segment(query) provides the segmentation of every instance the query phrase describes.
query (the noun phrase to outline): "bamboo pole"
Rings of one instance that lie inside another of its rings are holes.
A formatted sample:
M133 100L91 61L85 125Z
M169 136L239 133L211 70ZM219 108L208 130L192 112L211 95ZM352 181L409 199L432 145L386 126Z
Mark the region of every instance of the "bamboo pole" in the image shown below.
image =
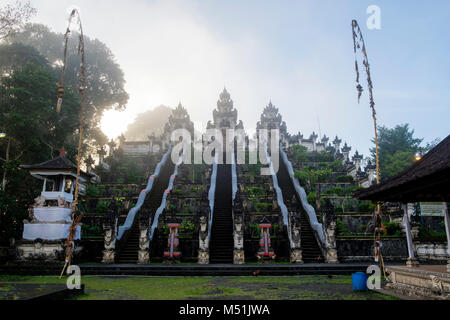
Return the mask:
M79 92L81 96L81 109L80 122L78 146L76 182L75 186L74 199L71 207L72 211L71 213L72 223L66 243L66 256L65 263L60 275L61 278L67 266L70 266L73 253L74 242L73 242L76 235L76 231L83 215L81 214L75 217L78 208L79 188L79 183L81 171L82 146L83 142L83 137L85 122L86 103L85 98L85 61L84 38L80 15L78 11L75 9L71 12L67 29L64 40L64 57L63 61L64 63L59 82L57 83L58 89L58 93L57 112L59 112L62 104L62 98L64 94L63 80L66 67L67 51L68 37L70 33L70 26L74 17L77 16L77 23L79 27L80 34L79 39L79 45L78 50L81 55L80 78L80 83Z
M352 29L354 46L355 60L355 68L357 76L356 80L358 93L358 104L364 88L359 84L359 72L357 56L357 49L361 49L362 54L364 55L363 64L364 65L367 77L367 84L369 95L369 102L372 112L372 116L374 124L375 142L376 164L376 168L377 184L380 184L380 170L378 137L376 112L375 107L375 103L373 97L373 87L370 72L370 66L368 60L367 53L363 36L359 26L356 20L352 20ZM376 212L374 212L375 229L374 234L374 253L375 257L380 256L379 263L380 261L380 267L383 271L385 276L386 276L382 254L382 250L380 245L381 237L382 224L381 207L380 202L378 202Z

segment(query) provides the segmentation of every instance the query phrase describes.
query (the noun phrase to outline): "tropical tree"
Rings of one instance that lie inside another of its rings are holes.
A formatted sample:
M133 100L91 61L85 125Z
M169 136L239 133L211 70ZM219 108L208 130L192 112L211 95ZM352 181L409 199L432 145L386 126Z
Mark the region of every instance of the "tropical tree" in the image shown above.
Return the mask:
M69 151L69 156L73 161L76 150L76 141L79 122L80 105L77 96L71 90L67 90L65 99L66 107L57 115L54 101L56 93L55 81L57 76L51 65L43 64L27 63L0 78L0 132L6 133L6 137L0 140L0 154L2 182L0 194L0 242L5 242L10 237L20 237L22 225L20 222L27 217L27 207L30 202L38 193L37 182L23 170L18 169L20 164L30 164L44 161L54 156L57 149L63 146Z
M414 130L409 128L409 124L402 124L392 128L388 128L384 126L378 127L378 134L379 154L381 179L384 180L402 171L413 163L415 154L419 151L423 139L417 138L414 137ZM371 148L372 157L375 162L375 148Z
M30 1L23 3L18 1L13 5L6 5L0 8L0 40L5 38L18 29L36 13L36 9L31 6Z
M112 109L119 110L124 110L129 97L124 88L125 83L124 74L111 51L104 43L97 39L92 39L85 35L84 40L85 46L86 88L85 92L87 105L87 110L86 118L89 122L89 128L97 128L104 113L104 111ZM20 43L34 47L41 55L45 57L56 70L61 70L64 51L63 44L64 35L61 33L56 33L50 30L47 26L40 24L27 24L21 31L15 33L6 39L9 44ZM66 70L64 80L65 87L78 88L79 84L80 60L78 53L78 44L76 31L72 33L68 43ZM86 132L87 139L93 139L91 131Z

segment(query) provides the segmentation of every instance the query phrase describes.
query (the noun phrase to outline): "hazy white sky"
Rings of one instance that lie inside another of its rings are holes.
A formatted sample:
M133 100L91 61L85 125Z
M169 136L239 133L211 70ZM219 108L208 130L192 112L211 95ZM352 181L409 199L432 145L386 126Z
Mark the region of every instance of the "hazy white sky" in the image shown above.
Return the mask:
M181 101L190 113L192 120L205 124L211 119L219 94L225 85L229 90L246 128L254 128L263 109L270 100L278 107L291 133L301 132L306 136L319 131L319 120L321 133L333 137L337 135L367 156L373 134L373 125L366 94L358 106L356 97L353 48L351 33L351 19L358 19L365 37L373 77L375 99L380 125L392 126L407 122L427 141L448 136L450 112L449 43L446 33L450 28L449 1L433 1L432 7L424 2L400 1L282 1L256 0L238 1L150 0L113 1L61 0L57 1L35 0L31 3L39 10L34 21L44 23L59 32L65 31L68 8L75 5L80 9L85 34L93 38L98 38L110 47L125 74L127 90L131 97L125 112L108 112L105 116L103 128L108 136L115 137L124 131L137 114L161 104L174 107ZM382 30L367 30L365 22L367 18L366 9L372 3L381 7Z

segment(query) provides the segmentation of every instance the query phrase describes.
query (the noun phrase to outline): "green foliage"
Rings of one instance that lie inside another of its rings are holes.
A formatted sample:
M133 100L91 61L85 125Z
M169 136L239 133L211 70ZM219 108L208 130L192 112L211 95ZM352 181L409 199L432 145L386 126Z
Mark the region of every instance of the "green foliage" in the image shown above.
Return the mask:
M249 222L248 225L248 229L250 234L252 238L258 238L260 237L260 233L261 231L259 227L258 228L258 224Z
M294 174L295 178L299 179L300 183L301 184L307 186L308 190L308 191L312 191L314 184L320 182L325 182L329 180L332 174L332 173L331 169L327 168L328 169L321 169L317 170L313 168L305 170L296 170Z
M21 199L13 193L6 191L6 192L0 189L0 244L7 245L9 238L21 239L21 233L22 229L21 227L23 219L27 219L28 217L27 207L26 203L27 199Z
M358 208L359 212L373 212L376 206L376 204L375 204L370 201L361 201L360 203L359 201Z
M349 233L349 231L348 229L340 218L337 218L336 223L336 233L337 235L341 235Z
M333 155L324 151L320 151L322 152L312 152L308 154L308 160L311 162L330 162L334 160L334 159Z
M261 171L261 167L262 167L261 163L256 163L258 164L248 164L247 166L249 174L254 177L255 176L259 175Z
M195 224L189 220L188 220L181 222L181 227L179 228L179 232L182 233L192 233L195 229Z
M379 154L381 178L384 180L402 171L413 163L415 153L419 150L419 146L424 139L414 138L414 130L410 130L408 124L404 124L402 125L398 125L393 128L388 128L384 126L378 127L378 132ZM375 148L371 148L372 159L375 161Z
M334 172L340 172L344 171L344 167L341 160L334 160L330 166L331 170Z
M111 202L106 200L101 200L103 201L99 201L96 207L96 212L102 214L103 214L107 213L108 208Z
M272 204L271 203L267 203L257 202L255 203L254 203L256 211L259 212L267 212L268 210L268 208L270 208Z
M47 65L39 65L28 63L22 67L15 69L13 73L5 76L0 79L0 127L0 131L7 133L7 139L11 139L10 158L19 159L23 163L32 163L41 162L53 157L56 150L63 146L67 149L69 158L74 158L77 142L76 131L79 126L79 118L80 106L70 88L66 89L65 100L66 108L62 109L60 114L56 113L56 104L55 100L56 92L55 81L57 80L55 72Z
M300 152L307 153L308 150L307 147L297 144L290 146L292 152L295 154L300 153Z
M419 230L419 237L424 238L440 238L445 239L446 235L446 232L437 232L431 229L428 225L424 224L421 224Z
M335 187L328 189L325 193L326 195L330 195L343 196L345 195L345 189L341 187Z
M310 192L307 196L307 200L309 204L315 208L316 208L316 192Z
M388 154L384 156L386 160L384 164L383 171L383 178L391 177L397 174L405 169L414 163L414 152L406 151L398 151L393 154Z
M86 191L86 196L89 197L100 197L104 195L105 191L105 186L103 185L95 185L91 184L87 186Z
M402 234L401 230L401 226L399 223L393 222L383 222L383 224L385 228L385 235L392 236L401 236Z
M39 53L35 48L21 43L13 43L10 45L4 44L0 45L0 70L2 75L7 74L12 74L15 70L19 69L28 63L31 63L35 65L42 65L40 66L48 65L47 59L41 55Z
M103 231L99 226L95 226L83 225L82 228L82 232L84 236L99 236L103 235Z
M260 198L268 196L264 189L260 187L248 187L244 189L246 194L249 198Z
M341 176L338 176L336 180L338 181L336 182L347 183L353 183L354 181L353 177L350 175L345 175Z
M88 81L89 94L87 96L88 113L96 116L86 117L95 121L102 115L103 111L113 108L119 110L123 110L128 100L128 95L124 89L125 82L123 73L116 61L114 56L109 48L98 39L92 39L85 35L84 40L86 51L85 57L86 71L86 77ZM63 34L52 32L47 26L40 24L27 24L21 32L15 34L7 40L11 43L18 42L32 46L38 50L51 64L61 60L63 56ZM68 87L77 88L79 85L80 58L78 54L78 46L77 35L73 34L68 44L67 61L67 67L65 75L65 83Z

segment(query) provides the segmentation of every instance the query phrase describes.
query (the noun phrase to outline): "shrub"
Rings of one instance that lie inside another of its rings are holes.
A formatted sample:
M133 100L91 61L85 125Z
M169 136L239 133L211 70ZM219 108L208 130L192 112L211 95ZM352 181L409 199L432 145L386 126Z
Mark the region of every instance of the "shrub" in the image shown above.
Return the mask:
M190 233L194 231L195 229L195 224L188 220L181 223L181 225L180 230L179 228L180 233Z
M299 163L303 162L307 162L308 160L308 154L305 152L300 152L296 154L296 161Z
M375 208L377 206L370 201L363 201L358 204L358 208L359 212L372 212Z
M349 231L348 229L340 218L337 218L336 223L336 231L337 235L341 235L344 234L349 233Z
M357 190L364 189L363 187L357 186L350 186L346 188L345 189L345 195L352 196L352 193Z
M331 165L331 169L335 172L339 172L343 171L343 165L341 160L334 160Z
M96 212L99 213L106 213L110 204L110 201L99 201L96 208Z
M391 236L401 236L401 227L399 223L393 222L383 222L386 232L385 234Z
M307 196L308 203L315 208L316 208L316 193L314 192L310 192Z
M254 204L255 206L256 211L259 212L266 212L267 210L271 205L270 203L264 203L258 202Z
M104 194L105 190L105 186L101 185L94 185L90 184L92 185L88 185L86 189L86 196L91 197L100 197Z
M264 190L260 187L247 187L246 190L247 195L250 197L256 197L256 198L265 196L265 194Z
M353 183L354 181L353 177L350 175L344 175L342 176L338 176L337 178L337 182L346 183Z
M331 188L326 191L325 194L330 195L343 196L344 194L344 189L340 187L333 187L335 188Z

